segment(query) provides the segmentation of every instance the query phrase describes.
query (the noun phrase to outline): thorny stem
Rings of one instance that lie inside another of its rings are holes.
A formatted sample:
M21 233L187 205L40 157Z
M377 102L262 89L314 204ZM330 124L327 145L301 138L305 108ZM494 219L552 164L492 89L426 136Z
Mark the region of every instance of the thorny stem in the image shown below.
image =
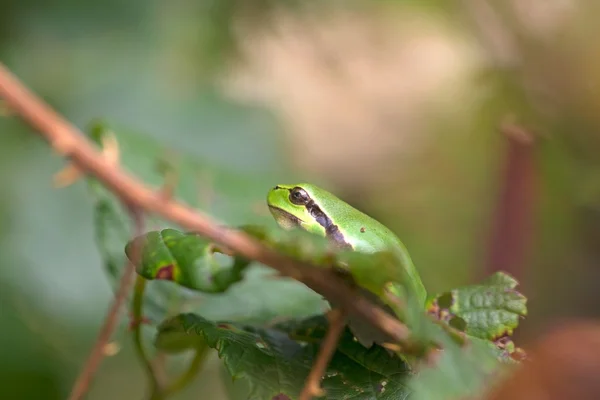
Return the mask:
M536 196L536 179L535 154L536 148L533 134L526 129L513 124L503 124L500 129L507 141L507 147L500 184L499 200L493 215L493 228L489 240L487 261L484 275L488 276L497 271L506 271L518 279L523 279L525 263L530 249L533 228Z

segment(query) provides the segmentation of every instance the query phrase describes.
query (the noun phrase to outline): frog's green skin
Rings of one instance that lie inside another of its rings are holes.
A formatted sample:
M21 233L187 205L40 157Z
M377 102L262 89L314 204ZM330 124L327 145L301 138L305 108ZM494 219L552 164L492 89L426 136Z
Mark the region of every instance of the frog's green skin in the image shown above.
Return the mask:
M278 185L269 191L267 201L270 211L279 225L285 228L299 227L310 232L327 237L342 248L348 248L365 253L372 253L382 251L391 251L395 252L411 280L419 300L425 302L426 292L419 275L414 266L407 250L398 237L384 225L341 200L332 194L312 184L302 183L293 185Z

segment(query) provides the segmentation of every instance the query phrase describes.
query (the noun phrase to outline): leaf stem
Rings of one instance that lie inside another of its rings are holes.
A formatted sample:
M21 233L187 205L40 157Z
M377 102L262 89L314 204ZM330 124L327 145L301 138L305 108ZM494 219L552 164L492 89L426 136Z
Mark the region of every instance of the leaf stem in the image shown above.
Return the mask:
M209 352L209 347L204 343L200 344L195 350L194 357L185 371L165 388L159 380L153 363L147 353L143 345L142 330L141 328L143 319L143 300L147 283L146 279L138 275L135 283L134 292L132 303L133 324L133 334L135 349L147 372L150 382L150 400L161 400L165 399L189 385L197 375L201 368Z
M152 363L145 350L142 342L142 338L143 304L143 298L147 281L141 276L137 274L134 290L132 303L133 333L134 344L137 354L145 368L150 381L151 393L151 399L156 400L161 398L155 396L161 392L159 382L157 378L155 370Z
M199 372L209 352L209 347L203 343L196 348L194 357L186 370L166 388L163 393L167 396L167 395L171 395L181 390L191 383L196 376Z

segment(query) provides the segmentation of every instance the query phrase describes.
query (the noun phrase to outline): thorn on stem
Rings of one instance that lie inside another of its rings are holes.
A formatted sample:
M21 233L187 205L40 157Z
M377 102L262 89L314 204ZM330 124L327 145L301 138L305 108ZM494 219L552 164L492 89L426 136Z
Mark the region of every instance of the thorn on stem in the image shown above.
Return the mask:
M381 346L391 351L396 352L400 352L402 349L403 348L399 345L394 343L382 343Z
M207 171L201 171L196 178L197 182L197 200L199 207L210 210L215 199L214 180L214 175Z
M390 286L386 284L386 287L384 291L384 296L389 305L393 305L396 309L401 310L406 308L406 305L404 301L399 297L392 292Z
M442 355L443 350L438 348L433 348L428 351L427 352L425 356L425 364L431 367L435 367L439 362L440 359Z
M525 145L529 145L533 143L535 139L535 135L530 131L517 123L514 116L507 116L501 124L500 129L501 133L502 133L511 139Z
M71 185L80 179L84 174L81 169L73 163L70 163L62 169L62 170L55 174L53 180L55 188L63 188ZM120 154L118 142L113 133L106 133L102 138L102 156L107 163L112 166L116 166L119 164Z
M266 277L267 279L272 280L277 280L286 279L289 277L279 272L275 272L277 273L268 274Z
M170 200L174 197L174 193L178 183L179 179L179 174L177 170L171 161L175 156L169 153L164 155L161 159L158 160L157 168L159 173L163 176L164 180L163 184L159 191L160 196L165 200Z
M115 342L111 342L105 344L102 351L103 351L103 355L106 357L110 357L115 355L118 354L121 349L119 343Z
M152 320L146 317L138 318L134 318L134 316L130 314L130 318L128 328L129 331L133 331L135 329L140 325L150 325L152 324Z

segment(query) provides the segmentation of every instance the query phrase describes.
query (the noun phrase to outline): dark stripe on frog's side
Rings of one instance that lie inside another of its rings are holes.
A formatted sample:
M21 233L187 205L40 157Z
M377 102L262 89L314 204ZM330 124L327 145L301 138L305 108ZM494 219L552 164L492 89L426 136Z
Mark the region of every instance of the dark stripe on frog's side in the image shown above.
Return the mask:
M326 237L343 249L352 249L352 245L346 241L342 232L340 231L338 226L334 224L331 220L311 198L305 206L308 211L313 218L325 229ZM299 218L293 217L297 220Z
M344 249L345 248L352 249L352 245L345 241L344 234L340 231L338 226L334 224L331 220L320 208L315 202L311 199L305 206L311 215L321 226L325 228L326 237L335 243L341 248Z

